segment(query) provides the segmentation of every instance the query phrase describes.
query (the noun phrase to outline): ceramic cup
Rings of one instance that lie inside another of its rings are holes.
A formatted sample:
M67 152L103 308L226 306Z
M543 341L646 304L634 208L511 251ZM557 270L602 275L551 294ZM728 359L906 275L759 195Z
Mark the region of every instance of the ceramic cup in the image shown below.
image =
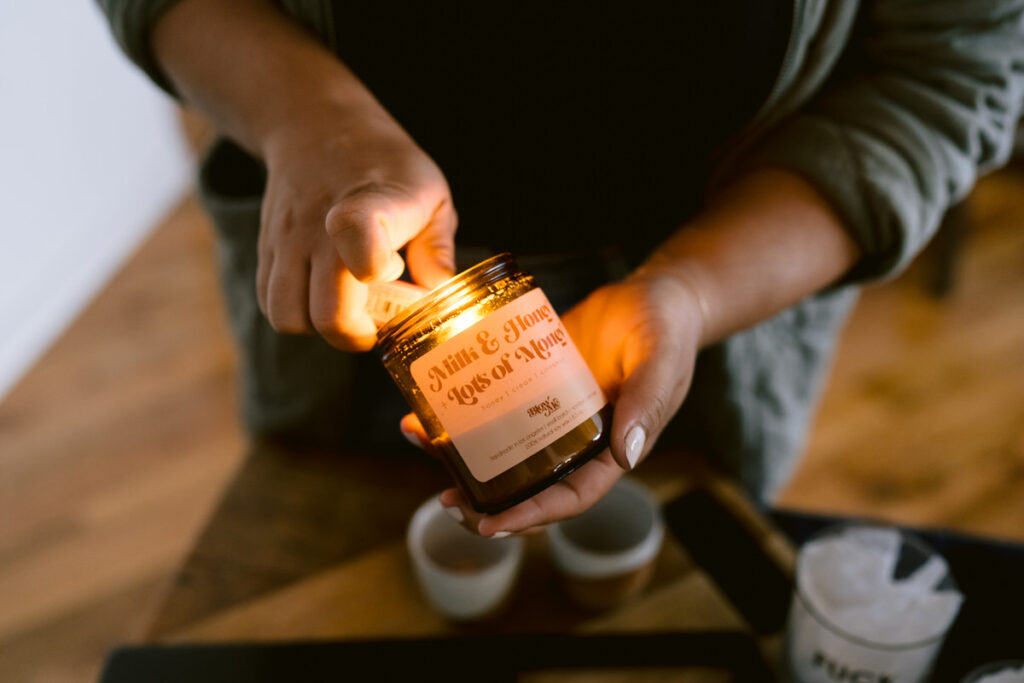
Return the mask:
M568 594L579 605L592 609L608 609L631 599L643 590L651 578L664 536L664 525L657 501L643 485L629 478L622 478L601 501L579 516L550 526L546 531L551 555Z
M523 538L488 539L473 534L465 529L444 511L437 495L419 506L410 523L407 532L407 545L418 582L431 604L444 615L455 620L471 620L492 616L500 610L514 583L522 563L523 549Z

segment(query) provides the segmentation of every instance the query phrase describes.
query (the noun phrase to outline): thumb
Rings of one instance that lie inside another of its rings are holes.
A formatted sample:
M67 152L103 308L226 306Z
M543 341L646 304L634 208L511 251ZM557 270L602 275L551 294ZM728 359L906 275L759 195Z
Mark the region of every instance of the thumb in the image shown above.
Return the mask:
M406 250L406 258L412 278L417 283L429 288L434 288L453 276L455 267L454 250L454 237L457 226L457 216L450 199L445 201L438 207L427 226L409 241Z
M387 189L367 189L347 197L331 208L326 218L326 230L346 268L359 280L365 282L394 280L400 277L404 269L404 263L397 250L427 222L420 203L408 195Z
M636 330L624 342L622 365L625 378L620 388L614 411L610 446L614 459L626 471L634 469L640 460L651 448L665 426L678 410L689 387L693 370L692 358L688 363L677 340L647 331Z

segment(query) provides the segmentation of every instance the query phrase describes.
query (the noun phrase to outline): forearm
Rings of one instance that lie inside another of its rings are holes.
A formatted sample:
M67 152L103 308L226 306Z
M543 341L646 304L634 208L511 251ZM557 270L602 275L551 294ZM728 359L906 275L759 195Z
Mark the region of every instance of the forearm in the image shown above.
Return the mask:
M861 252L830 206L806 180L783 170L761 170L739 179L719 194L697 218L671 236L647 261L641 270L666 271L679 280L697 298L702 314L701 346L708 345L770 317L841 278L858 260Z
M265 0L181 0L156 25L151 36L154 55L182 96L211 119L213 124L256 156L265 157L265 148L278 128L315 117L329 117L357 111L387 116L359 80L326 49Z

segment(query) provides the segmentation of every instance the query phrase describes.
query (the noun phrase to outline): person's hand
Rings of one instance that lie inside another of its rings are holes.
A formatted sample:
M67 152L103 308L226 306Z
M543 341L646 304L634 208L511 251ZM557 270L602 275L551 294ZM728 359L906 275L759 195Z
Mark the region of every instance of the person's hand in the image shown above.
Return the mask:
M562 320L614 408L609 448L557 483L512 508L490 516L475 512L461 493L454 488L443 491L440 502L470 530L485 536L535 533L548 524L580 514L606 494L621 475L637 466L681 404L688 390L703 327L700 303L693 291L676 273L652 270L635 273L625 281L600 288L564 316ZM425 434L414 415L404 417L400 429L415 443L426 444Z
M375 342L376 327L365 311L367 283L397 279L406 267L397 250L404 248L411 276L419 284L432 288L452 275L457 218L446 180L436 165L383 110L306 114L277 129L262 144L268 175L258 242L257 294L260 307L274 329L282 333L318 333L334 346L346 350L368 350Z

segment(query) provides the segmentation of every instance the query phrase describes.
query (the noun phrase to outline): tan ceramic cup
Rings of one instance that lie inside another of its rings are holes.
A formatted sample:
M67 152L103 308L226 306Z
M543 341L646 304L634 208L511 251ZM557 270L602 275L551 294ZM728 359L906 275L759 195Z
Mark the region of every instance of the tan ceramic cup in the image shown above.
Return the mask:
M646 487L634 480L623 477L601 501L579 516L550 526L546 531L551 556L563 579L563 584L570 598L583 607L598 610L608 609L624 603L642 592L652 577L664 535L664 525L658 503Z

